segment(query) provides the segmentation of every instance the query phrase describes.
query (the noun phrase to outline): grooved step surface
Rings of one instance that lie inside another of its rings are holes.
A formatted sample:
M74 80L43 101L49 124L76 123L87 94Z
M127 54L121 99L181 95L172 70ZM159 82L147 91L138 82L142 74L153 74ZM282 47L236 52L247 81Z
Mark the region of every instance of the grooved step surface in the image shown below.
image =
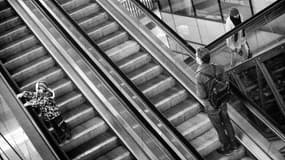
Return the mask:
M133 41L127 41L113 48L104 52L110 57L112 61L116 62L122 60L122 59L127 57L133 54L134 54L139 51L140 47L137 42Z
M201 111L200 107L201 107L199 103L197 101L193 100L190 100L188 99L184 101L171 108L164 112L165 117L172 123L172 125L176 126L187 120L192 117L199 113Z
M116 22L110 21L110 16L104 11L100 8L98 4L94 3L96 1L84 0L72 0L68 1L64 0L59 0L63 7L72 18L90 38L94 41L96 41L99 47L104 50L108 50L122 43L128 39L128 34L125 32L120 30L119 26ZM98 159L100 156L100 159L104 159L125 160L134 159L131 153L123 146L119 143L119 139L115 135L109 131L107 132L98 133L95 137L89 137L88 141L81 145L77 141L76 146L78 147L68 149L68 153L73 160L81 159ZM61 107L66 115L65 117L67 122L72 126L76 126L76 128L82 126L77 124L77 121L84 122L86 118L98 115L94 110L92 111L91 107L86 103L77 104L67 108L64 106L69 106L68 104L73 102L62 101L61 99L60 103L64 107ZM69 95L71 99L77 99L78 95L74 93L73 95Z
M102 156L106 153L106 157L117 159L132 159L134 158L128 150L119 143L119 139L109 129L107 125L85 98L69 78L36 37L23 22L17 14L10 8L6 2L0 0L0 58L8 72L12 75L13 80L17 83L21 91L35 91L35 84L39 81L45 81L55 94L55 100L67 125L70 127L72 135L71 139L63 141L60 145L69 157L76 159L86 158L93 159L97 157ZM98 26L98 22L103 23L108 19L108 15L104 12L99 12L100 7L96 4L88 5L90 0L64 0L65 7L68 8L73 17L80 21L82 27L91 28ZM108 43L103 43L103 45L108 45ZM55 131L51 127L50 131ZM97 11L100 15L96 15Z
M114 148L118 145L118 141L117 137L107 132L105 133L100 135L91 140L89 140L89 142L85 144L80 146L75 150L70 151L70 154L73 160L88 159L92 159L90 158L96 159L97 156L100 156L100 153L104 151L112 150Z
M85 143L104 132L107 131L108 127L106 123L100 118L98 117L96 117L72 129L72 138L69 140L67 140L62 144L59 145L63 148L63 150L68 152L69 151L80 145Z
M136 69L144 65L145 65L151 61L151 57L147 54L149 53L141 52L137 52L137 53L130 56L121 60L122 61L117 62L117 64L121 70L125 73L128 73L135 70Z

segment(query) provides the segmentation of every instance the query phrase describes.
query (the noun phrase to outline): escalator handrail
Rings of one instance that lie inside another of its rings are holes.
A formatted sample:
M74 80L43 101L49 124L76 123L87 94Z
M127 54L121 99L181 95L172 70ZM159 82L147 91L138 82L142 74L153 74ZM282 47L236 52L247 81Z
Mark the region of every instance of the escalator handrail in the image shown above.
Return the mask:
M139 96L150 108L159 118L175 135L187 148L193 154L196 159L202 160L203 158L202 157L194 147L187 141L185 137L184 137L178 132L176 128L171 125L171 124L158 110L146 97L128 78L112 61L99 47L98 45L94 43L91 39L74 21L55 0L51 0L51 1L62 13L65 17L81 34L98 52L111 66L124 80ZM57 21L41 3L41 2L36 1L37 3L45 12L52 19L54 19L54 23L57 23L57 26L61 27L61 26ZM90 57L83 50L82 52L82 56L86 58L90 63L92 65L97 69L96 65ZM136 115L141 116L139 115L139 111L134 108L130 104L130 108ZM173 150L169 149L168 149L174 157L179 157ZM153 130L153 134L157 134L155 130L150 128L148 129ZM165 143L166 146L167 144L162 139L162 143ZM63 28L63 32L66 32L65 29ZM121 93L120 92L119 90L117 94ZM116 90L116 87L112 88ZM166 148L170 148L168 145ZM112 86L116 86L111 84L110 84ZM68 33L65 34L69 35Z
M179 35L163 21L158 17L150 10L146 7L138 0L129 0L134 4L146 15L153 21L165 32L181 46L186 50L188 54L186 54L194 59L195 59L195 52L196 52L194 48L190 45Z
M279 11L279 7L284 7L285 5L285 0L278 0L262 10L253 16L237 26L235 28L224 34L220 37L206 46L209 50L213 50L218 46L226 41L226 39L230 37L241 30L250 28L252 29L256 27L257 26L255 25L260 26L260 24L268 23L266 20L268 19L273 20L269 18L263 18L266 16L270 15ZM270 18L275 18L273 17L272 17Z

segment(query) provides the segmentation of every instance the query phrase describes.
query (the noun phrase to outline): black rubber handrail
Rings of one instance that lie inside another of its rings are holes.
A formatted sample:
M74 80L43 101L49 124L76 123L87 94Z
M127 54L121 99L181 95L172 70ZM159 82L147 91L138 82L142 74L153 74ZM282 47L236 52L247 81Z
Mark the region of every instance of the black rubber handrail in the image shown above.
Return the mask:
M194 156L198 160L203 160L202 156L198 152L190 143L188 143L187 139L180 134L175 127L174 128L171 124L157 109L147 98L131 81L112 61L91 39L78 25L64 10L55 0L50 0L56 6L81 34L98 52L112 67L124 80L140 97L144 101L163 123L167 125L167 126L175 135L188 149ZM152 127L144 118L140 113L129 101L124 95L113 83L96 64L80 46L76 42L59 23L49 12L41 3L36 0L34 0L44 11L53 21L56 25L69 40L80 52L79 52L95 69L104 79L111 87L116 93L127 105L137 117L151 132L165 147L169 152L175 159L180 159L178 155L171 148L162 138L159 133L156 132Z
M195 52L196 52L194 48L190 45L179 35L163 21L158 17L150 10L146 7L145 7L143 3L142 3L138 0L129 0L138 7L145 14L153 21L165 32L181 46L187 51L188 55L194 59L195 59Z

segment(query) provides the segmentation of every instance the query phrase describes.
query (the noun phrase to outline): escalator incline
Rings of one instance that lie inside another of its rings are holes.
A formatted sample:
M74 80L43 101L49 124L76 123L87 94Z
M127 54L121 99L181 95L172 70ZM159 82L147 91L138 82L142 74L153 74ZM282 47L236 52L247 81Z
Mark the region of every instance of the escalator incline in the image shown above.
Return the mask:
M133 155L127 149L109 127L105 121L98 115L96 111L69 78L36 37L7 2L1 0L0 9L0 59L10 74L12 78L20 88L21 91L28 90L34 90L33 87L37 81L43 80L55 91L56 101L64 118L64 119L71 128L72 137L70 140L66 140L58 146L72 159L122 159L127 160L134 159Z
M69 0L71 1L56 0L70 16L81 28L109 57L121 70L139 89L150 101L177 129L197 150L201 155L205 156L220 147L217 134L215 131L207 116L201 111L201 107L194 97L185 90L160 64L155 61L149 53L145 51L143 47L137 42L107 13L96 3L88 0ZM207 143L204 142L206 138Z

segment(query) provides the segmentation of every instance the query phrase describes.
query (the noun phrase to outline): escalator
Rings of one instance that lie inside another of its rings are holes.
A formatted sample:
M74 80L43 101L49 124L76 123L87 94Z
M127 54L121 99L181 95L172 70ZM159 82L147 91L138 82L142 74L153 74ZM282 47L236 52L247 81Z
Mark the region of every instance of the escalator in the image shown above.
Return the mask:
M218 141L217 136L206 115L201 110L201 105L194 95L181 84L181 80L167 71L163 65L154 58L155 57L154 53L150 54L146 46L141 45L135 37L133 33L125 27L118 17L114 16L115 13L108 8L105 2L99 0L98 3L91 1L80 1L72 0L66 1L62 0L58 0L58 2L62 7L85 33L90 37L94 43L98 45L100 49L104 51L117 66L148 99L176 128L196 149L203 157L211 158L213 151L217 149L220 145ZM50 10L56 11L55 10L52 5L45 2ZM244 151L239 156L241 157L247 152L246 155L250 155L251 151ZM109 9L108 13L106 12Z
M137 41L112 18L100 5L95 2L86 0L76 0L64 1L58 0L62 7L81 28L110 58L120 69L140 90L149 100L177 129L197 150L200 154L204 156L216 150L220 145L217 135L205 113L201 112L201 107L195 98L178 83L176 79L169 74Z
M63 69L58 65L56 61L45 48L33 33L6 1L0 1L0 59L6 69L18 87L20 91L29 90L33 90L36 82L40 80L46 81L49 87L55 91L56 101L65 120L71 128L72 138L59 144L60 147L70 159L79 159L83 157L86 159L90 159L90 157L97 159L104 159L108 158L119 159L135 159L135 158L110 128L104 120L100 117L96 111L76 86L67 75Z

